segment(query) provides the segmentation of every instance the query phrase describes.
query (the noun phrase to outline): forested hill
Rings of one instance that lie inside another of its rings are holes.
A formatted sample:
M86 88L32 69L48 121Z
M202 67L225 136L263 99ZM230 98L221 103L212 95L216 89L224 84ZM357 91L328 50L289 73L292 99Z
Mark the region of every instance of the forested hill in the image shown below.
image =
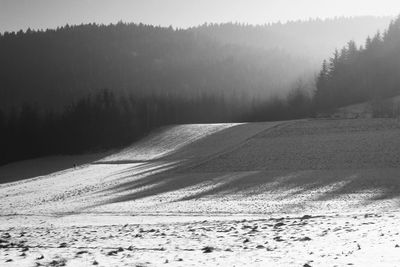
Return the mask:
M301 76L314 80L323 58L329 55L337 43L363 35L374 34L386 19L368 18L355 18L321 21L295 22L284 25L247 26L234 24L206 25L184 30L132 24L67 26L54 30L7 33L0 36L0 152L0 165L19 160L48 155L83 153L122 147L138 139L156 127L169 124L281 120L302 118L314 115L313 95L305 90L314 90L296 81ZM359 67L352 58L372 59L362 54L367 53L353 46L345 51L348 69L338 65L345 61L337 57L328 71L323 72L318 82L317 103L324 103L333 93L346 99L353 94L342 95L344 88L333 92L337 75ZM393 27L383 39L377 37L372 40L366 51L380 50L380 46L387 46L388 51L379 63L388 56L396 58L391 47L397 38ZM285 97L270 97L278 92ZM395 61L391 61L393 70L397 70ZM346 81L350 87L353 76Z
M389 18L362 17L349 19L343 18L322 21L317 20L284 24L279 23L261 26L252 26L236 24L208 25L187 29L173 29L139 24L93 25L67 26L53 30L5 33L0 36L0 102L1 108L18 107L23 103L30 103L45 108L62 107L95 91L106 88L113 91L141 96L158 95L192 98L217 95L226 98L236 98L249 103L256 99L265 99L276 93L286 94L299 77L311 77L318 68L321 62L336 46L344 44L347 39L359 39L375 32L389 22Z
M314 100L319 110L327 110L351 104L367 101L373 102L400 94L400 16L397 20L393 21L383 33L378 33L366 39L360 48L355 42L351 41L344 47L340 50L336 51L329 61L325 61L317 81L317 89Z

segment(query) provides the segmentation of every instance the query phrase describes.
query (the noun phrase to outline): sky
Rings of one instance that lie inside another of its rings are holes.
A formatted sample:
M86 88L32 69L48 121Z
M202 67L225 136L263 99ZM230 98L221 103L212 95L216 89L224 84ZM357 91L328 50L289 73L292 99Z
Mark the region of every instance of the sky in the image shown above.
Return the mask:
M384 16L388 15L392 16L400 14L400 0L285 0L0 0L0 32L31 28L36 29L53 28L67 24L77 24L93 22L108 24L120 21L129 22L140 22L148 24L167 26L171 25L179 28L184 28L210 22L243 22L251 24L260 24L272 22L313 18L325 18L339 16L358 16L365 15Z

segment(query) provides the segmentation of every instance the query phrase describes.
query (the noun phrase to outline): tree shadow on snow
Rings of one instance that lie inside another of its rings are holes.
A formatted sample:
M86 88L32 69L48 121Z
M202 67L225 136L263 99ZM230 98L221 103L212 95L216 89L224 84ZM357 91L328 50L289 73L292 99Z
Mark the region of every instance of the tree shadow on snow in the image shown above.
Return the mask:
M217 199L231 196L248 197L265 194L267 198L277 201L291 198L302 197L304 201L328 201L345 195L368 192L366 201L382 200L400 197L400 179L399 169L353 170L312 170L306 171L286 170L256 171L209 173L202 173L190 172L190 168L185 170L185 165L181 163L176 163L165 169L159 169L160 173L147 175L135 180L129 180L107 189L101 193L107 196L111 196L108 201L97 204L101 205L133 201L169 193L177 192L175 198L168 198L167 202L185 201L209 198Z

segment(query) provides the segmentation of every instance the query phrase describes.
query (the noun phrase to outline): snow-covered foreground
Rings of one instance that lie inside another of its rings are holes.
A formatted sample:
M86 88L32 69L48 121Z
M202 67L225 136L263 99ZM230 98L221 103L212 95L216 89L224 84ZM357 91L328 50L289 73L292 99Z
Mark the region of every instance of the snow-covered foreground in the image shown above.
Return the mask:
M166 264L183 266L215 265L238 266L247 265L316 266L342 266L347 264L393 266L400 261L397 245L400 241L398 221L400 215L397 211L400 203L400 123L395 120L307 120L267 123L194 125L171 126L158 130L145 139L121 151L106 155L97 155L74 161L66 160L71 165L83 163L77 167L65 169L65 163L59 171L48 174L36 171L45 159L13 164L0 168L0 181L13 181L0 184L0 262L12 266L61 265L77 266L97 264L104 266L148 266ZM30 179L17 180L29 177L29 167L35 169Z
M268 217L246 216L238 217L164 218L138 218L130 216L121 216L117 218L110 216L96 216L92 222L85 218L73 218L75 225L68 223L69 219L38 217L33 218L37 225L24 227L19 225L11 228L6 222L7 229L0 231L1 245L0 259L3 266L89 266L93 265L106 266L305 266L397 266L400 261L400 239L398 222L400 218L398 213L384 213L382 214L366 214L361 216L339 215L312 217L305 215L298 217Z

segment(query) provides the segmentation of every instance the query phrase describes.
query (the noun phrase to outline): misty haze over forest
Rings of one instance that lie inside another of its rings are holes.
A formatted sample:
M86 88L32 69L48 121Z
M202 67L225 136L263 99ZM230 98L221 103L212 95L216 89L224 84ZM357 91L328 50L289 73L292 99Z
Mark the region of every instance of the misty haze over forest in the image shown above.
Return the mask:
M323 84L320 70L324 60L334 56L335 62L325 63L324 68L330 68L329 77L336 73L336 60L345 60L347 51L353 56L356 50L361 54L365 46L369 46L368 36L380 40L389 24L392 17L365 17L318 19L260 25L252 25L233 23L209 24L183 29L137 24L122 23L107 25L87 24L66 26L55 29L6 32L0 36L0 60L8 63L0 65L0 124L5 150L2 162L60 153L79 153L123 146L142 136L155 128L163 125L183 123L228 122L285 120L315 116L318 107L325 108L338 106L328 100L331 94L328 89L316 88ZM349 104L369 97L355 96L341 102ZM333 52L346 46L341 55Z
M0 37L0 58L9 64L1 66L0 103L3 107L18 106L25 103L54 108L66 105L90 92L106 88L116 92L139 95L148 94L174 95L192 97L198 94L222 94L229 98L263 99L276 95L283 96L301 80L309 87L325 58L330 57L334 50L343 46L352 39L359 45L364 45L366 36L375 34L378 30L383 31L390 21L391 17L361 17L292 22L285 24L277 23L259 26L228 23L224 24L208 24L184 30L132 24L67 26L55 30L6 33Z

